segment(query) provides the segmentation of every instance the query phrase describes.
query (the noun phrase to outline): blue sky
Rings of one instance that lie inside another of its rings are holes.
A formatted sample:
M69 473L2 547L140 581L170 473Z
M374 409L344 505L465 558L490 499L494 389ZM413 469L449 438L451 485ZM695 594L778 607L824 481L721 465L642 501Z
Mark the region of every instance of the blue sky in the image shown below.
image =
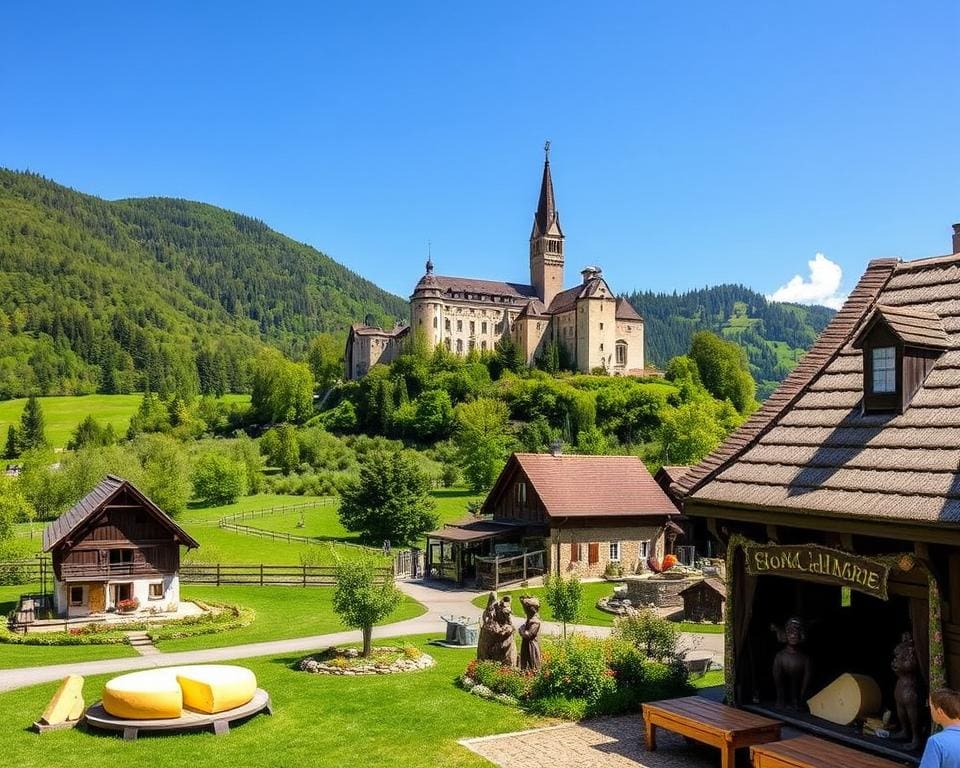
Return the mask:
M849 290L870 257L915 258L949 251L950 223L960 220L960 64L960 2L683 3L664 2L552 3L193 3L10 3L0 12L1 166L33 170L84 191L110 198L165 195L201 200L259 217L276 229L311 244L393 292L407 295L422 272L428 240L439 273L519 280L527 278L527 242L538 191L544 139L549 138L559 211L567 238L568 283L588 262L601 265L615 290L674 290L735 280L769 294L798 274L806 282L814 258L814 283L789 294L826 299Z

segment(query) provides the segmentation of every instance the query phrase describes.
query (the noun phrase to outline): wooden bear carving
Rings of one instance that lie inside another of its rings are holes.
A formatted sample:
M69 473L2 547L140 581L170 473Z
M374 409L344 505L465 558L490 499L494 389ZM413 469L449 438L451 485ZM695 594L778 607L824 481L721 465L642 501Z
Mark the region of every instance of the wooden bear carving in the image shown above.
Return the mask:
M771 625L770 630L776 633L778 641L785 644L775 657L773 667L773 676L776 693L776 705L781 708L788 706L793 709L799 709L809 687L812 670L810 659L799 647L806 639L805 627L799 618L793 617L787 620L783 628Z
M920 744L920 723L922 706L918 671L919 665L911 632L904 632L901 637L901 642L894 648L894 656L891 667L897 677L894 693L899 729L891 734L892 738L907 741L909 749L918 749Z

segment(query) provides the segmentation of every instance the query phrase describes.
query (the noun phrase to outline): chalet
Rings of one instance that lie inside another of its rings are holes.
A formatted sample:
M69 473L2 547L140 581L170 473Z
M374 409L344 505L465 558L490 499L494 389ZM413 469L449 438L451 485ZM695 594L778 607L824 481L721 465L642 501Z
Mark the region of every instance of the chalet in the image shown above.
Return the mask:
M514 579L546 572L590 577L602 576L611 562L630 574L645 569L649 559L661 560L678 528L673 520L679 516L678 510L654 480L638 456L563 455L556 450L546 454L513 453L480 509L486 519L451 525L428 534L427 570L462 583L480 576L488 557L535 552L540 556L535 565L520 573L520 563L510 572ZM502 572L495 581L498 585L507 580Z
M960 689L960 225L956 225L952 255L907 262L888 259L872 261L853 292L802 361L764 405L712 455L684 475L672 488L683 498L684 514L702 520L727 561L727 697L732 703L770 713L795 725L901 759L916 759L918 751L901 741L878 739L852 727L829 723L802 708L787 712L776 706L779 691L772 669L782 641L770 627L799 627L810 678L804 697L816 695L845 673L869 676L882 690L882 705L868 715L897 710L892 659L915 656L920 688L918 715L925 720L925 691L947 684Z
M122 600L136 599L142 607L155 607L162 611L175 611L179 603L179 572L180 547L195 548L199 544L127 480L109 475L82 500L45 528L43 550L51 554L54 576L54 606L60 616L73 617L101 614L115 609Z

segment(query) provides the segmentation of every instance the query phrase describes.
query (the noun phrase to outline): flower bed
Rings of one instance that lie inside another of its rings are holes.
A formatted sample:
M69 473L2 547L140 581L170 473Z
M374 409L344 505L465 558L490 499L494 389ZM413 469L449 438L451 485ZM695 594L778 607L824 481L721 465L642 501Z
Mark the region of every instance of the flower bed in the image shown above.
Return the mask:
M133 631L146 631L152 641L176 639L237 629L247 626L253 622L256 616L255 612L249 608L220 603L206 603L195 600L195 604L205 610L204 614L165 621L131 621L120 624L104 623L93 623L75 626L64 632L15 633L4 627L0 627L0 643L39 646L75 646L123 644L128 643L127 633Z
M471 661L458 683L474 695L521 707L545 716L572 719L637 711L641 702L687 695L692 692L683 656L676 652L677 635L670 623L649 614L639 612L618 621L614 637L603 639L573 636L566 640L547 638L542 643L542 666L537 673L526 673L491 662Z
M436 662L431 656L412 646L401 647L381 646L373 648L370 657L362 657L360 649L349 647L331 647L319 654L303 658L296 666L299 670L313 674L338 675L378 675L420 671L434 666Z

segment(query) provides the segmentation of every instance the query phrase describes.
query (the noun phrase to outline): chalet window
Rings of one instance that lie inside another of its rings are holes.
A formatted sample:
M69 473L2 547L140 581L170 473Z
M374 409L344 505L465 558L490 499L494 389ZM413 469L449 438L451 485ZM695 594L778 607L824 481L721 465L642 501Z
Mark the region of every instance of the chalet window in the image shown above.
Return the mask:
M164 596L163 582L149 583L149 600L161 600Z
M896 348L892 347L876 347L871 350L872 358L872 392L877 394L896 393Z
M595 564L599 562L599 542L591 542L588 546L588 564Z
M621 558L620 551L620 541L610 541L609 544L609 560L612 562L619 562Z
M110 552L109 559L110 565L132 564L134 559L134 550L130 549L112 549Z
M84 606L84 586L71 586L69 590L69 605L73 607Z
M571 562L579 562L581 559L581 544L578 542L572 542L570 545L571 553L570 558Z
M522 505L526 503L527 495L526 482L518 482L516 486L516 502Z
M650 540L641 540L639 544L640 557L645 560L650 556Z

